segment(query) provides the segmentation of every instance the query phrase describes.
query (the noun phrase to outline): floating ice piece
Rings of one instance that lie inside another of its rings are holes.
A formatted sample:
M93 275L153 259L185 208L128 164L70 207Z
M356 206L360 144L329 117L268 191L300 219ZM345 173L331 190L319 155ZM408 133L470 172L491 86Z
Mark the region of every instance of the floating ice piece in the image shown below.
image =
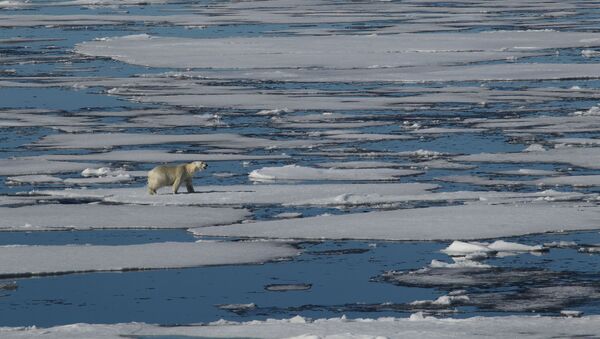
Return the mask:
M579 252L586 253L600 253L600 244L596 245L593 245L583 246L578 249Z
M459 156L454 157L455 161L472 162L510 163L565 163L585 168L600 169L600 164L596 161L600 156L600 148L596 147L583 148L582 146L575 148L570 148L550 149L544 152L527 152L505 153L484 153Z
M289 113L293 111L287 108L283 108L281 109L273 109L261 110L256 113L258 115L279 115L282 113Z
M327 168L344 169L354 169L377 168L392 168L406 166L406 164L389 162L379 161L349 161L345 162L328 162L315 164L319 167Z
M531 246L513 242L507 242L503 240L498 240L486 246L490 249L500 252L534 252L543 251L544 247L540 245Z
M282 292L291 291L302 291L311 289L312 285L313 284L271 284L265 286L265 290L270 291Z
M333 168L325 169L306 167L295 165L288 165L280 167L266 167L252 171L249 175L250 179L256 181L294 180L351 180L355 181L372 180L393 180L398 178L396 177L422 174L423 172L411 170L393 169L335 169Z
M560 313L563 316L569 318L578 318L582 316L583 314L583 312L582 311L572 310L561 310Z
M117 183L128 182L134 180L133 176L127 173L121 174L97 177L75 178L68 178L63 180L63 183L68 184L84 186L86 185L99 184Z
M548 176L555 175L559 174L559 172L550 170L528 169L520 169L516 170L509 170L493 172L497 174L507 175L538 176Z
M17 285L16 281L11 282L1 283L0 284L0 290L14 290L18 289L18 285Z
M458 170L466 170L476 168L476 166L471 165L467 165L455 162L451 162L443 159L436 159L434 160L430 160L413 163L409 164L411 168L437 169ZM437 157L435 154L433 157Z
M101 199L109 202L156 205L250 205L277 204L290 204L311 199L322 199L328 202L343 194L354 195L377 194L384 196L395 194L403 194L415 196L428 193L428 191L440 187L434 184L412 183L387 183L385 184L332 184L312 185L308 184L284 185L217 185L196 187L196 194L161 194L153 196L148 195L147 191L144 187L134 188L92 189L41 191L35 193L78 199Z
M493 179L475 176L469 175L446 176L435 178L437 180L448 182L466 183L475 185L486 186L503 186L526 185L532 185L533 183L529 181L507 180L497 179Z
M542 152L547 150L542 146L544 145L536 144L532 144L523 150L525 152Z
M147 145L177 143L184 143L205 145L215 147L241 149L268 148L302 148L316 145L318 142L307 140L275 140L260 138L247 137L242 135L222 133L198 134L155 134L133 133L82 133L78 134L54 134L46 136L30 146L48 149L104 149L114 147L132 145Z
M480 263L482 262L466 259L461 259L453 258L455 263L448 263L441 261L433 259L428 267L435 268L491 268L491 265Z
M582 56L586 57L587 58L597 57L600 56L600 51L594 50L586 49L581 51Z
M57 161L50 161L42 159L36 159L19 158L15 159L0 159L0 176L9 175L19 176L20 175L47 174L64 173L80 171L88 167L92 167L97 164L85 163L81 163Z
M37 157L30 157L26 159L32 159L78 161L88 161L133 162L145 162L149 163L164 162L218 161L260 160L286 159L291 157L282 154L266 155L258 155L232 154L231 152L215 153L205 153L201 154L197 153L172 153L162 150L151 150L141 149L139 150L123 150L83 154L79 155L71 154L51 154L41 155Z
M302 216L302 213L296 212L282 212L284 213L280 213L274 216L274 218L285 219L298 218Z
M124 174L124 171L120 170L115 171L108 167L102 167L100 168L87 168L82 171L81 174L84 177L90 177L94 176L98 177L100 176L117 175Z
M559 176L548 178L543 178L534 181L538 185L543 185L547 186L556 185L566 185L578 187L585 187L600 186L600 175L574 175L570 176Z
M572 241L555 241L548 243L544 243L543 246L547 248L577 248L578 246L578 244L576 242Z
M478 128L448 128L435 127L431 128L426 128L415 130L408 133L415 134L438 134L459 133L481 133L487 131L486 129Z
M586 111L578 111L573 113L573 115L580 116L599 116L600 114L600 106L594 106L592 107Z
M564 146L583 145L592 145L596 146L600 145L600 139L594 138L557 138L550 141L556 144L555 147L557 147L560 145Z
M588 175L556 176L548 178L542 178L534 180L510 180L492 179L475 176L463 175L465 176L448 176L436 178L436 180L451 182L466 183L484 186L507 186L526 185L549 186L559 186L561 185L579 187L587 187L600 186L600 175Z
M459 201L472 202L482 201L489 204L503 204L519 202L546 201L581 201L596 199L596 195L573 192L562 192L551 190L527 193L513 192L485 191L428 192L439 187L433 184L411 183L404 184L392 183L380 184L367 184L275 185L252 185L208 186L198 187L196 194L161 194L154 196L149 196L144 188L79 189L34 191L33 193L73 199L83 199L102 200L113 203L145 204L154 205L244 205L281 204L285 206L336 206L392 204L403 202L414 202L418 201L429 202Z
M76 45L75 51L84 55L109 57L121 61L150 67L248 69L304 68L359 69L384 72L389 68L412 66L444 65L489 60L497 60L523 53L515 46L532 45L529 51L563 47L586 47L598 44L596 35L588 33L546 32L497 32L491 39L488 34L456 33L448 40L446 35L433 33L380 35L375 36L353 35L301 36L277 37L197 39L143 36L126 36L86 42ZM385 68L371 68L374 64L388 66Z
M86 245L40 246L0 246L0 254L3 259L0 265L0 277L10 277L61 274L82 272L136 270L170 268L178 268L213 265L260 263L285 257L290 257L298 254L298 250L282 243L258 242L202 242L198 243L174 242L134 245L110 246Z
M127 205L73 204L53 204L51 205L38 205L9 208L5 207L0 208L0 230L30 231L39 230L84 229L131 228L185 228L201 226L228 224L240 221L249 216L250 212L245 209L221 208L149 206Z
M490 248L486 245L477 243L471 243L459 241L453 241L449 246L441 251L449 255L463 255L480 252L486 253L495 252L496 250Z
M256 308L256 304L254 303L249 303L245 304L228 304L218 305L217 307L224 310L228 310L236 312L241 312L251 310Z
M22 176L7 177L6 182L10 184L16 183L17 184L27 183L29 184L52 183L62 182L64 180L58 177L47 175L26 175Z
M483 204L464 205L395 210L353 214L322 216L287 220L261 221L255 223L216 227L197 228L190 231L198 235L267 238L304 239L370 239L393 240L420 240L477 239L496 238L554 231L597 229L597 223L600 217L600 208L592 206L573 206L561 204L488 205Z
M439 296L436 300L419 300L411 302L410 305L420 306L423 305L449 306L455 304L459 304L466 301L470 300L468 296L464 295L459 295L453 296L449 295Z
M397 140L404 140L413 139L413 136L394 134L387 134L365 133L338 133L325 136L330 139L343 140L349 140L356 141L354 140L369 141Z

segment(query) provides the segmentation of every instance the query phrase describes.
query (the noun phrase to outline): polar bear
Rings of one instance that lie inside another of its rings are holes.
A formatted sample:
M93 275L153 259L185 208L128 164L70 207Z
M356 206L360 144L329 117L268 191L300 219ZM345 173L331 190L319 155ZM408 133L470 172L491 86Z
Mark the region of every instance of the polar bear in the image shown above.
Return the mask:
M192 178L196 171L207 169L207 163L200 161L195 161L190 163L176 166L157 166L148 172L148 192L152 195L156 194L156 190L165 186L172 186L173 194L176 194L181 184L185 183L188 193L193 193L194 189L192 183Z

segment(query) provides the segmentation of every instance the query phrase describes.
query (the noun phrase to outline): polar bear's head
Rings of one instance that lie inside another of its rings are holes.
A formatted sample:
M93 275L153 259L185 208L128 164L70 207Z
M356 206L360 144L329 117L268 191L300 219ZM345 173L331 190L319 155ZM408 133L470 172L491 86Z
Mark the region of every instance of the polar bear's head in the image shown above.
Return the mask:
M194 168L194 172L201 170L203 170L207 168L207 164L205 162L201 161L195 161L190 164L192 164Z

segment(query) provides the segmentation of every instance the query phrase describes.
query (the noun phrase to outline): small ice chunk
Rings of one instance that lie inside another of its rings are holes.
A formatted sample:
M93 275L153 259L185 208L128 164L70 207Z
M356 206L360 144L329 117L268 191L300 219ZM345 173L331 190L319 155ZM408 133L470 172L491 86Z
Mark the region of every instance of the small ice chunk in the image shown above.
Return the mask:
M256 304L254 303L248 303L246 304L228 304L218 305L217 307L224 310L228 310L236 312L251 310L256 308Z
M587 49L583 50L582 49L581 53L583 57L588 58L596 57L600 56L600 51L593 50Z
M301 283L299 284L273 284L267 285L265 286L265 290L270 291L282 292L291 291L302 291L311 289L312 285L312 284L305 283Z
M487 246L489 247L487 248L500 252L536 252L543 251L544 247L540 245L532 246L511 242L507 242L502 240L498 240Z
M455 263L448 263L433 259L429 266L432 268L491 268L492 266L487 264L483 264L479 262L471 260L466 259L460 260L455 259Z
M285 219L298 218L302 216L302 213L296 212L283 212L285 213L280 213L274 216L274 218L283 219Z
M105 176L112 172L110 168L106 167L103 167L95 169L93 168L88 168L84 169L81 173L81 175L85 177L98 176Z
M570 310L561 310L560 312L561 316L567 317L570 318L578 318L582 316L583 314L583 312L582 311Z
M484 253L495 252L495 250L488 247L482 244L471 242L454 241L446 248L440 251L450 255L459 255L457 256L465 255L473 253Z
M13 282L0 283L0 290L14 290L18 289L18 286L16 281L11 281Z
M523 152L542 152L547 150L542 146L543 145L538 144L532 144L523 150Z
M289 113L293 111L287 108L283 108L281 109L271 109L261 110L256 113L258 115L279 115L282 113Z
M544 243L543 245L544 247L549 248L574 248L578 247L577 243L573 241L552 241L554 242Z
M430 301L432 300L419 300L411 302L410 305L432 305L447 306L471 300L468 296L464 295L459 295L453 296L449 295L439 296L436 300Z
M600 106L594 106L592 107L586 111L577 111L573 113L573 115L578 116L595 116L600 115Z
M600 245L590 245L588 246L584 246L579 248L578 251L582 253L600 253Z

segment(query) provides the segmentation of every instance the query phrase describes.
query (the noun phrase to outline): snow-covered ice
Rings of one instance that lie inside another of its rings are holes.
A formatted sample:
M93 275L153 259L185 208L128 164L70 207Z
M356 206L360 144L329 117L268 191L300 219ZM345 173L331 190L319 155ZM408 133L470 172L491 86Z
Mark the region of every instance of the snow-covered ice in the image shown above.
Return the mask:
M80 199L101 199L108 202L153 205L234 205L293 204L304 201L307 205L312 204L312 200L321 199L327 204L341 195L353 195L362 196L373 194L380 196L388 196L397 194L411 196L423 195L439 186L432 184L409 183L388 183L384 184L332 184L312 185L308 184L272 185L213 185L196 187L196 194L160 194L151 197L144 188L87 189L53 190L36 191L35 193L53 196Z
M600 209L593 206L573 206L556 204L492 205L476 204L399 210L313 217L287 220L263 221L252 223L218 227L197 228L190 230L195 234L205 236L223 236L261 238L309 239L370 239L393 240L435 240L458 239L485 239L557 231L595 229L600 218Z
M281 258L297 255L298 251L292 247L282 243L258 242L235 243L231 242L164 242L133 245L103 246L99 245L17 246L0 246L0 252L3 259L0 265L0 276L7 277L57 274L100 271L116 271L192 267L199 266L260 263Z
M75 324L48 328L26 327L0 327L0 334L7 339L27 338L42 335L46 338L53 339L64 338L68 339L93 337L107 339L116 339L125 336L161 336L165 337L192 336L221 338L242 337L271 338L322 338L333 339L337 338L368 339L416 337L423 338L442 338L446 337L467 338L505 338L509 337L530 338L563 337L578 336L585 337L594 335L600 331L600 316L586 316L577 318L555 317L542 317L534 315L520 316L476 317L461 319L441 319L416 313L408 318L395 318L391 317L347 319L347 317L310 319L297 316L287 319L269 319L262 321L239 322L222 320L207 324L169 327L140 323L104 324Z
M0 207L0 230L31 231L37 230L86 229L133 228L186 228L202 226L230 224L243 220L251 215L247 209L196 207L122 205L78 204L47 204L40 205L17 207Z
M295 165L288 165L280 167L267 167L252 171L249 175L249 178L254 181L296 180L347 180L358 181L381 180L394 180L401 176L405 176L422 174L423 172L411 170L377 168L347 169L330 168L326 169L307 167Z

